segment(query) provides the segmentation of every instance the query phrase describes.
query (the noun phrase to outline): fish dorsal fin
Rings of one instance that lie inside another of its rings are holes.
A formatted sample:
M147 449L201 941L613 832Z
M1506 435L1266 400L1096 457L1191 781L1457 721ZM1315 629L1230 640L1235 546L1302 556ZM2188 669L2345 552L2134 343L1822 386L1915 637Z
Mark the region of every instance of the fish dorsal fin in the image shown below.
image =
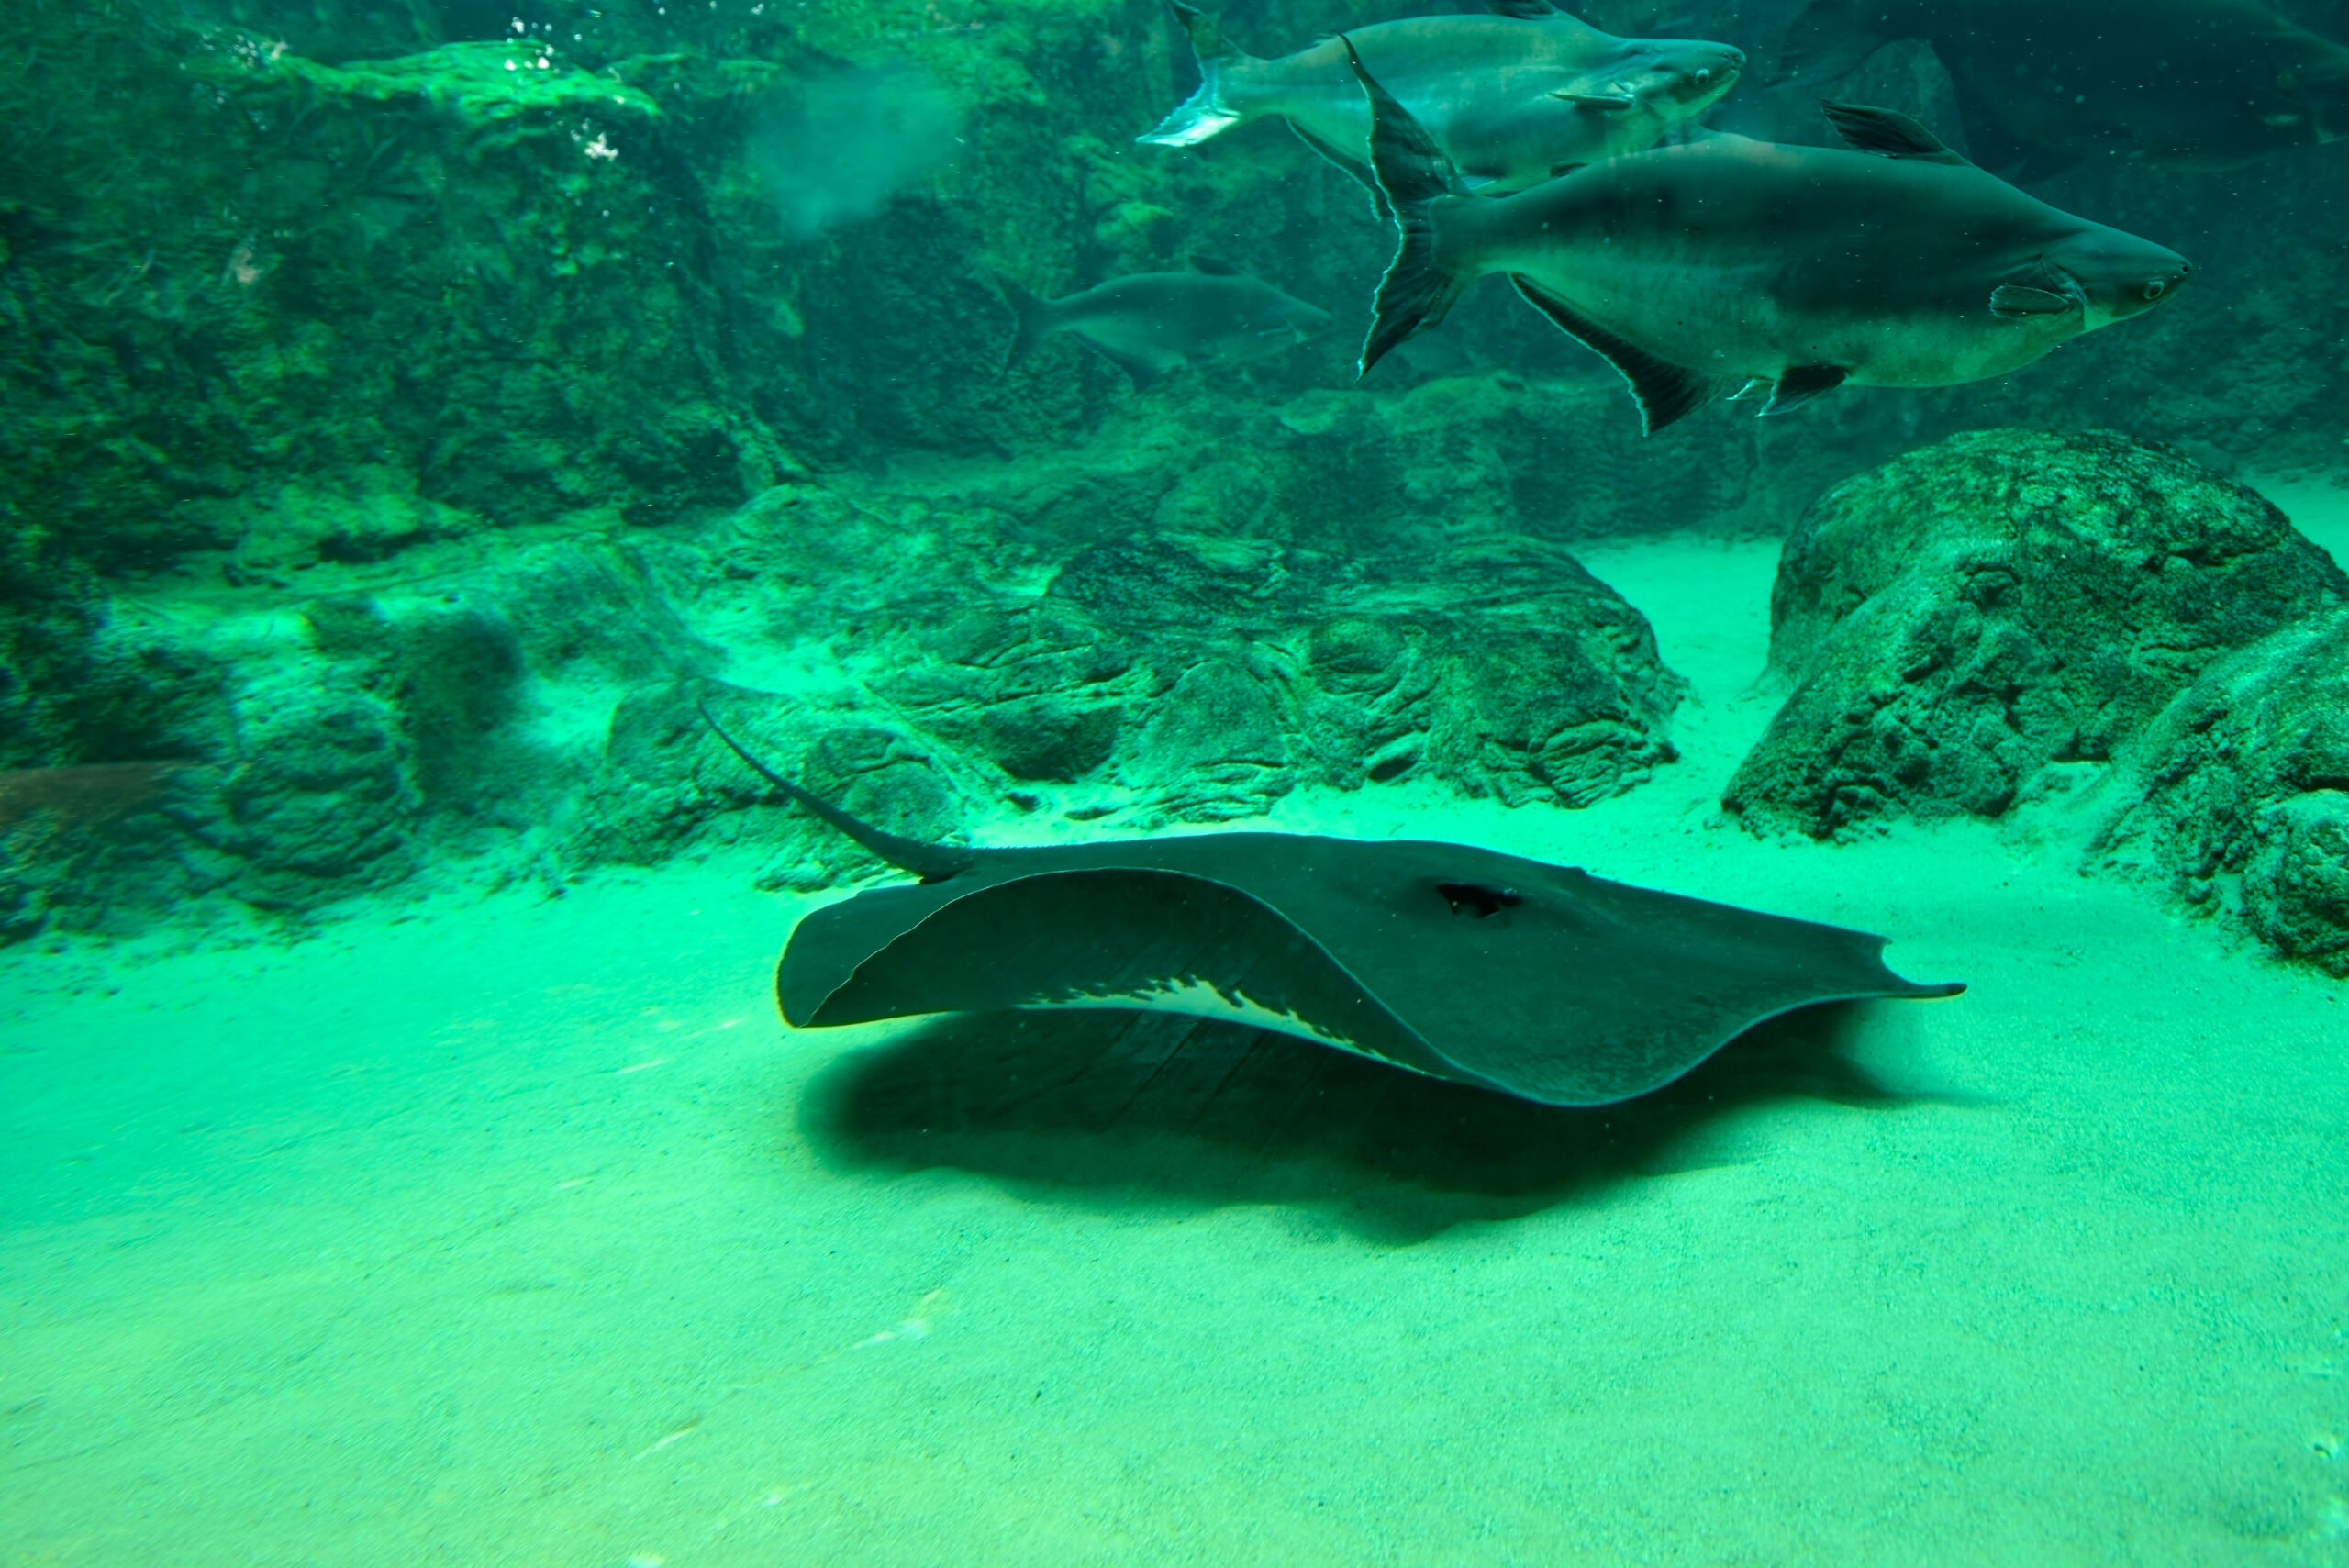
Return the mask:
M1552 19L1564 14L1550 0L1486 0L1487 8L1495 15L1533 21Z
M1626 381L1642 412L1644 434L1653 434L1684 417L1705 402L1709 387L1705 378L1643 350L1587 318L1528 276L1511 273L1511 281L1527 302L1546 315L1563 330L1606 359Z
M1827 365L1789 366L1778 378L1769 402L1761 412L1762 417L1787 413L1835 389L1846 380L1850 373L1845 367Z
M1191 265L1196 272L1208 276L1231 277L1242 275L1240 268L1228 261L1213 257L1195 254L1191 260Z
M1442 195L1463 194L1455 165L1416 118L1364 67L1353 38L1341 33L1352 68L1372 108L1371 145L1375 179L1391 204L1399 210L1431 201Z
M1910 116L1880 107L1822 100L1820 107L1835 129L1853 150L1899 160L1933 162L1968 168L1971 164Z

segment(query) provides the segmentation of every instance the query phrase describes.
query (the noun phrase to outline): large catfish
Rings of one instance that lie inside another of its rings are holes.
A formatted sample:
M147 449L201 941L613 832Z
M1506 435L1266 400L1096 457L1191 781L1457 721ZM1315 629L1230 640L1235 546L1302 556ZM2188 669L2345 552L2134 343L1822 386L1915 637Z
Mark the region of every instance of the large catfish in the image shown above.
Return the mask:
M1398 103L1356 63L1375 114L1374 161L1400 228L1399 250L1382 284L1361 367L1440 319L1470 281L1499 272L1561 328L1607 358L1629 383L1651 432L1700 406L1716 381L1741 381L1740 397L1770 394L1764 414L1784 413L1841 385L1930 386L1973 382L2028 365L2073 336L2144 313L2174 296L2192 267L2161 245L2061 211L1972 166L1909 117L1881 109L1831 104L1829 117L1855 150L1781 146L1729 135L1614 159L1498 200L1464 197L1440 151Z
M1049 335L1065 331L1123 370L1137 391L1146 389L1169 372L1189 368L1221 367L1268 357L1318 335L1332 323L1330 313L1220 263L1199 260L1197 272L1131 273L1055 300L1042 300L1007 278L996 278L1019 321L1005 369L1022 363Z
M1349 35L1354 46L1448 155L1466 183L1490 195L1526 188L1564 169L1653 146L1675 126L1710 106L1735 83L1745 57L1730 45L1683 39L1626 39L1603 32L1541 0L1491 0L1497 16L1424 16L1361 28ZM1194 145L1249 118L1281 116L1316 150L1375 189L1365 162L1371 117L1347 62L1347 46L1333 37L1276 60L1253 58L1234 48L1203 12L1173 0L1198 56L1203 85L1141 141L1177 146Z
M2331 141L2349 134L2349 48L2288 21L2259 0L1813 0L1788 34L1780 65L1791 80L1816 86L1856 64L1876 47L1896 38L1927 39L1952 74L1976 156L2021 177L2048 173L2082 160L2137 161L2176 167L2218 169L2239 166L2283 148Z

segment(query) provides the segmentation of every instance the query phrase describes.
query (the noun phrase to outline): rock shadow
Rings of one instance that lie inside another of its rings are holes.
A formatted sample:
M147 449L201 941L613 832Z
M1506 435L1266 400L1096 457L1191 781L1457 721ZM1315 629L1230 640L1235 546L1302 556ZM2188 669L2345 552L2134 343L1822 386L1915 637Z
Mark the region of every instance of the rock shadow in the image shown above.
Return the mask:
M1798 1097L1881 1108L1910 1100L1871 1077L1844 1053L1868 1007L1865 1003L1809 1007L1754 1028L1687 1076L1647 1097L1596 1109L1553 1108L1411 1073L1289 1036L1237 1024L1165 1014L1083 1010L946 1016L878 1047L849 1053L817 1074L802 1105L803 1128L821 1157L838 1168L907 1172L946 1166L993 1176L1036 1198L1107 1207L1268 1204L1314 1211L1370 1240L1401 1244L1424 1240L1463 1221L1515 1218L1633 1180L1714 1162L1690 1144L1711 1122L1738 1108Z

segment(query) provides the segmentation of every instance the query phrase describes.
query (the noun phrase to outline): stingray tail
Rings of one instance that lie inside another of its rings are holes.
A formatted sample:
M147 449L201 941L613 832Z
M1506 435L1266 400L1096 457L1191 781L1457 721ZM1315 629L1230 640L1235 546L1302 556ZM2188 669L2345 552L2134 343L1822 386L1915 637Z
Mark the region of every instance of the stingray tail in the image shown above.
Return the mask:
M1359 373L1364 375L1388 351L1412 337L1439 324L1472 279L1447 269L1439 256L1439 221L1442 209L1464 194L1452 161L1412 115L1365 70L1351 39L1341 34L1352 67L1369 99L1372 119L1370 148L1376 182L1392 210L1398 230L1397 250L1381 282L1375 300L1374 321L1360 355Z
M749 767L807 810L879 858L930 883L946 880L975 863L974 851L926 842L886 832L831 805L776 773L740 743L714 718L706 704L697 703L698 712L711 731Z
M1045 301L1008 278L999 273L994 275L997 285L1017 317L1015 335L1008 348L1002 369L1007 373L1029 358L1045 337L1054 330L1057 324L1051 302Z
M1140 143L1188 147L1209 139L1246 117L1225 102L1226 72L1234 64L1252 59L1225 39L1213 18L1182 0L1170 0L1172 8L1189 38L1202 80L1198 89L1152 130L1135 139Z

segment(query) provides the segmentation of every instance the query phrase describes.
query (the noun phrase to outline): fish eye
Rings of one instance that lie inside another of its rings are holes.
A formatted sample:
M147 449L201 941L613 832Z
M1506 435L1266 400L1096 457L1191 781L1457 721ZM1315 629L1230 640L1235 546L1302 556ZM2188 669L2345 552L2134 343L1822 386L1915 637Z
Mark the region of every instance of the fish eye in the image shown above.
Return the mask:
M2165 280L2156 279L2147 282L2143 290L2143 298L2149 302L2158 300L2166 291L2167 284Z
M1709 83L1712 77L1713 72L1709 68L1700 68L1694 74L1694 82L1698 85L1704 85Z

